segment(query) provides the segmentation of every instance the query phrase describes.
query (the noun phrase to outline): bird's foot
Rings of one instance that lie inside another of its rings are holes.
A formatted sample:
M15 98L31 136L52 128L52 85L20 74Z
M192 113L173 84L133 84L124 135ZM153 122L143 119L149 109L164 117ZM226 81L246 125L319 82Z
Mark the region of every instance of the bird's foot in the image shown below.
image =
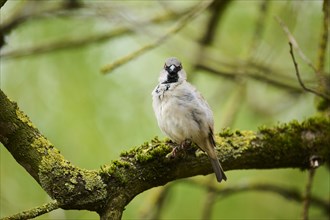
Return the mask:
M165 157L172 159L178 157L182 157L186 156L186 152L187 150L189 151L191 150L192 142L190 139L187 139L185 140L179 144L179 145L173 142L168 142L168 144L172 145L174 147L172 151Z
M188 149L192 146L192 142L191 139L187 139L183 141L180 145L182 149Z
M175 146L174 146L172 151L170 153L166 155L167 158L172 159L176 158L182 155L183 153L182 149L181 149L180 145L175 144Z

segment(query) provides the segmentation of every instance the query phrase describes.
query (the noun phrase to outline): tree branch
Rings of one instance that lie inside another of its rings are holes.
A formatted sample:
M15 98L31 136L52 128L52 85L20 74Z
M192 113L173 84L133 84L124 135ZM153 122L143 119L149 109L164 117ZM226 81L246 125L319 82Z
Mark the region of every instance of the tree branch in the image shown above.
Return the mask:
M218 194L223 199L229 196L242 192L252 191L271 192L279 195L288 200L292 200L300 203L304 201L304 197L298 189L287 186L280 186L268 183L250 183L237 185L233 185L227 186L223 188L214 186L204 182L199 182L192 180L184 181L185 183L192 184L205 188L207 188L211 191ZM330 206L329 201L324 200L316 196L310 195L310 200L311 204L316 206L323 210L326 214L330 215Z
M145 206L145 209L142 210L140 215L139 218L142 219L161 219L161 214L164 209L165 204L168 199L169 196L170 198L171 191L173 188L174 184L168 184L163 187L160 187L158 191L154 193L151 199L151 202L149 202L153 205Z
M3 218L0 220L8 220L25 219L31 219L46 213L48 213L54 210L59 208L58 205L57 200L53 201L38 207L25 211L22 212L14 215Z
M223 15L225 10L231 1L232 0L225 0L223 1L214 1L210 6L211 15L208 21L207 22L207 28L203 36L200 41L202 47L212 44L214 40L216 35L215 34L216 31L219 27L219 22L221 19L222 15Z
M319 45L318 56L318 58L316 68L317 72L319 72L321 76L324 74L321 74L324 70L326 55L326 50L328 43L328 37L330 18L330 5L328 0L324 0L323 3L323 23L321 33L321 37ZM321 77L322 78L325 76Z
M35 2L29 2L29 1L25 3L24 4L20 12L21 13L14 13L9 19L2 22L0 26L0 34L5 35L16 28L20 25L31 20L36 20L34 19L42 18L45 16L53 15L57 14L61 12L69 11L73 9L72 5L58 1L59 4L42 4L42 2L40 2L36 3L41 7L36 7ZM80 9L84 5L78 4L77 3L75 9ZM33 8L33 10L30 9Z
M292 43L290 41L289 43L290 49L290 53L294 64L296 75L299 83L303 89L316 95L323 98L328 101L330 101L330 97L325 94L319 92L315 90L309 88L305 86L300 76L298 65L295 59L295 58L292 47Z
M308 178L305 191L305 197L303 203L303 212L302 216L303 220L308 220L308 216L311 197L312 183L314 178L315 170L314 168L310 168L308 171Z
M118 27L109 31L105 31L97 34L77 37L73 39L63 39L32 46L32 47L21 48L17 49L13 49L9 51L0 53L0 57L3 59L8 59L19 58L27 56L44 54L44 53L57 51L67 49L81 48L81 47L89 45L93 43L101 43L108 40L128 34L132 34L133 30L128 27ZM159 23L167 21L173 19L177 18L181 14L185 14L188 12L184 11L178 13L170 12L166 11L166 12L160 14L160 13L149 18L144 21L141 21L141 24L146 24L151 22L154 23Z
M199 151L195 152L196 146L187 151L186 156L170 159L165 156L172 151L172 147L165 141L161 141L156 138L150 142L122 153L120 159L103 166L100 170L86 170L75 166L65 159L55 147L44 137L23 112L19 110L16 103L9 100L0 89L0 141L14 157L53 199L57 200L60 208L67 209L83 209L98 212L102 219L120 219L125 206L138 194L151 188L162 185L174 180L199 175L206 175L213 172L206 154ZM293 168L305 169L310 167L309 158L315 154L320 160L329 164L330 158L330 118L311 118L301 123L294 121L288 124L282 124L269 128L260 128L258 132L248 131L235 131L225 130L216 135L217 151L225 170L246 169Z
M286 78L283 81L283 77L274 77L274 74L260 74L259 71L261 70L249 70L247 67L244 72L228 71L223 71L218 68L214 65L209 62L205 61L197 64L196 68L207 71L210 73L227 78L231 79L242 78L250 78L256 80L256 81L265 82L272 86L282 89L284 89L294 93L302 93L303 91L304 90L299 87L290 84L291 79ZM268 71L271 72L271 70ZM250 62L249 65L251 64Z
M279 17L275 17L275 18L280 25L287 36L289 41L298 52L299 55L304 61L306 63L313 69L316 74L317 72L316 67L314 66L312 62L303 52L300 48L297 42L294 37L291 33L289 29L285 24Z

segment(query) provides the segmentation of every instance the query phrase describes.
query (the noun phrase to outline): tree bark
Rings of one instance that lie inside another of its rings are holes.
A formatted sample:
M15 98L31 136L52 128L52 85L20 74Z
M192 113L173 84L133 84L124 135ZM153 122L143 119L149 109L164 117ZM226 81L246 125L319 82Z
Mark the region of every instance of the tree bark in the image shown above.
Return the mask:
M56 199L60 207L64 209L83 209L98 212L102 219L120 219L125 206L138 194L151 188L162 185L174 180L199 175L206 175L213 172L208 157L194 145L189 148L182 154L173 159L166 157L172 150L172 146L165 140L154 139L128 151L121 154L119 159L102 166L100 170L87 170L75 166L65 159L55 147L40 132L32 123L26 115L20 110L15 102L9 100L5 94L0 89L0 141L12 155L53 199ZM293 168L306 169L310 167L310 160L316 158L320 163L325 162L329 165L330 157L330 120L326 117L310 118L300 123L296 121L267 128L259 128L259 131L233 131L226 129L216 135L217 151L220 159L225 170L248 169Z

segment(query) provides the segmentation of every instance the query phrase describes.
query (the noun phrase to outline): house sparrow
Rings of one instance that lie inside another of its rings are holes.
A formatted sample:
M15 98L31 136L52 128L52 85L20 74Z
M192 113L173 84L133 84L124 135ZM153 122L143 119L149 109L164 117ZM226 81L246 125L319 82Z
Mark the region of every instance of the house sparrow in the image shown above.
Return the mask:
M153 91L152 93L153 103L153 107L159 126L163 133L167 135L171 140L182 146L184 146L187 141L191 141L198 145L198 147L205 151L210 159L213 168L218 182L224 180L228 180L217 157L215 149L215 142L213 132L214 121L213 120L213 114L209 106L202 96L191 84L186 81L186 74L182 67L181 63L177 58L171 57L166 60L163 70L160 72L159 83Z

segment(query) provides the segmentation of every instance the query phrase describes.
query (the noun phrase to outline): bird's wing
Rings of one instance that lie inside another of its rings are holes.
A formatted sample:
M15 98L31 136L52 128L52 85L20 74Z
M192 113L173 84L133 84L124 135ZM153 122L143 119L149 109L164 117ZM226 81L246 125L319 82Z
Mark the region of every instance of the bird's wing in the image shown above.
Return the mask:
M209 105L202 95L195 87L190 84L189 84L192 88L196 95L197 99L198 99L201 101L199 102L204 111L206 115L206 119L208 126L209 126L213 136L213 130L214 124L213 113Z

